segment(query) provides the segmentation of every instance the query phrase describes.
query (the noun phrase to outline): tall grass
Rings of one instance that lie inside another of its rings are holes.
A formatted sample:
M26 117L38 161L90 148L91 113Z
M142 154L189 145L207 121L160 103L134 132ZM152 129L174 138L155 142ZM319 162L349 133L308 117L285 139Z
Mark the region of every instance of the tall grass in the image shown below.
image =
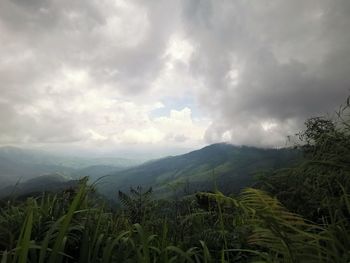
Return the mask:
M268 262L349 262L349 232L343 218L336 218L321 225L304 220L301 216L290 212L275 198L260 190L254 189L246 189L236 198L225 196L219 192L213 193L197 193L213 201L209 212L187 214L185 222L195 224L198 230L204 233L210 228L213 231L202 239L193 240L192 232L175 242L169 234L172 218L163 217L163 224L156 228L146 220L144 224L132 224L124 214L113 214L104 207L90 200L88 187L84 181L74 196L55 196L30 199L24 204L2 207L1 226L5 226L7 221L13 214L18 221L13 224L13 228L22 227L16 236L1 235L1 262L124 262L238 262L258 260ZM350 205L349 194L343 193L344 202ZM210 239L214 239L217 243L213 246ZM209 228L206 220L212 222ZM8 244L5 238L10 238Z

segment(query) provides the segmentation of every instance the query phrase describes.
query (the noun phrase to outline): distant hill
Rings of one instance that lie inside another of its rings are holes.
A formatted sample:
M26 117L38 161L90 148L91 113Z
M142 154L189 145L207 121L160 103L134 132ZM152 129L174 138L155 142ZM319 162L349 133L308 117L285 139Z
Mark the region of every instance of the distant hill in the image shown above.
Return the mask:
M37 150L25 149L9 146L7 147L0 147L0 189L7 186L15 184L19 181L22 182L39 176L57 173L72 179L77 179L84 176L92 176L91 180L104 174L119 171L141 163L139 160L133 160L115 157L97 158L78 157L65 155L65 156Z
M182 155L169 157L146 163L136 167L117 172L101 180L99 187L100 191L111 197L115 197L118 190L127 191L130 186L135 186L140 185L144 187L152 186L157 194L161 196L165 196L177 191L181 191L189 193L199 190L212 190L215 182L220 190L224 192L238 192L241 188L249 186L253 183L255 173L262 170L275 169L287 166L294 162L300 157L300 153L296 150L290 149L263 149L243 146L239 147L229 144L222 143L210 145L199 150Z
M19 181L21 182L38 176L55 173L68 174L72 173L74 169L60 165L47 164L39 162L40 157L33 152L27 150L23 150L19 148L9 147L0 148L0 188L13 184Z
M99 178L106 175L115 173L127 169L123 167L114 166L102 165L93 165L85 168L80 169L74 172L72 176L74 178L79 178L83 177L88 176L90 182L93 182Z
M58 154L45 151L29 149L25 149L11 146L7 146L5 147L0 147L0 157L12 160L21 161L22 163L26 163L42 165L48 165L69 167L75 169L82 169L91 166L99 165L112 166L126 168L141 164L144 160L133 159L129 159L117 157L86 157L76 156L65 154Z
M178 156L172 156L152 161L129 168L132 163L137 165L137 161L118 158L87 158L60 156L44 152L22 149L14 147L0 147L0 193L12 192L9 186L19 182L19 190L33 189L34 185L38 182L38 189L42 189L51 184L53 174L60 175L54 179L55 184L60 177L67 181L89 176L91 183L102 176L106 176L98 182L100 192L110 197L115 197L118 190L127 191L130 186L136 186L140 185L144 187L152 186L158 196L168 196L175 192L189 193L200 190L212 190L215 183L222 192L237 192L242 188L252 184L256 172L263 170L280 168L289 165L300 157L299 151L289 149L263 149L243 146L239 147L222 143L208 146L202 149ZM31 180L39 176L40 181ZM47 183L41 183L48 179ZM1 189L6 187L7 190Z
M0 190L0 198L11 197L16 197L20 196L33 195L44 192L55 192L64 190L69 188L73 188L77 186L79 182L78 180L69 180L63 176L59 174L54 174L50 175L45 175L30 179L22 183L19 183L15 185L8 186Z

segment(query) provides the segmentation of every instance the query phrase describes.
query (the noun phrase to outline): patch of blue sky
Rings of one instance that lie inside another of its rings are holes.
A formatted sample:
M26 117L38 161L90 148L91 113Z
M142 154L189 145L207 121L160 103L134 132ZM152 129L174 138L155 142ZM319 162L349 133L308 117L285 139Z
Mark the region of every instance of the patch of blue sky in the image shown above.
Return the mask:
M194 98L190 96L185 96L180 98L178 97L166 97L161 100L164 106L160 108L156 109L151 112L151 117L154 118L165 116L169 116L171 110L175 110L179 111L182 110L187 107L187 108L191 109L193 119L194 118L198 118L202 116L198 108L198 106L194 100Z

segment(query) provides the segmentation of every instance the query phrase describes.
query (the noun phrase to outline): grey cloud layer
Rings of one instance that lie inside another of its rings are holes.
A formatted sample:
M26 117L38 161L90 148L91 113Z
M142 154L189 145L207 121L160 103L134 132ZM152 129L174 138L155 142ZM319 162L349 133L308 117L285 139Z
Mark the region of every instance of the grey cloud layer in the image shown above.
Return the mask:
M171 20L161 27L156 27L164 18L162 4L155 3L150 6L142 6L137 3L110 1L56 1L28 0L8 1L0 2L0 42L1 48L0 73L1 89L0 109L1 115L0 139L1 143L14 143L22 141L47 142L56 141L77 141L86 139L79 129L84 114L73 114L67 102L72 104L90 90L103 90L106 85L115 87L117 93L132 94L141 93L149 87L149 83L157 76L163 62L161 56L173 27L172 21L177 21L170 15L166 16ZM64 69L84 69L94 81L95 86L82 86L77 89L60 87L65 83L58 83ZM43 102L54 105L52 107L36 107ZM31 111L40 111L36 115Z
M208 141L215 141L225 133L233 142L260 145L273 145L285 141L286 134L291 133L300 128L304 120L309 117L333 111L345 99L349 92L350 74L350 48L348 44L350 39L350 2L338 0L334 1L321 0L295 1L279 1L223 1L219 3L214 1L190 1L186 9L186 23L193 38L200 45L192 62L193 71L205 79L207 89L201 93L201 101L212 115L213 123L206 133ZM270 129L263 129L264 122L272 125ZM230 77L232 70L236 72Z
M80 126L82 119L90 118L81 112L73 114L70 106L89 91L100 91L112 96L111 86L118 95L139 100L151 90L153 82L161 76L166 61L163 55L172 36L181 33L194 47L189 63L189 70L181 70L193 80L188 86L204 114L209 116L212 122L205 135L206 142L229 140L235 143L268 146L283 144L287 135L298 130L306 118L334 110L349 94L350 71L350 2L346 0L307 0L285 1L276 0L244 1L185 0L181 1L129 1L95 0L83 1L5 0L0 2L0 121L0 143L13 143L21 141L50 142L84 141L86 137ZM61 83L62 69L83 69L92 80L86 85L76 88L60 88ZM192 86L197 80L200 89ZM169 96L164 89L164 97Z

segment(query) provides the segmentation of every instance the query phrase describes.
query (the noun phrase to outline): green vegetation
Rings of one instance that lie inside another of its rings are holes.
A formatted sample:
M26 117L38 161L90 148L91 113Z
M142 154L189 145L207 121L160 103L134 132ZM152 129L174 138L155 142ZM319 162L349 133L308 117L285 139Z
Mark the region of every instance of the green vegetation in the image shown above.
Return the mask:
M237 195L224 194L216 189L212 192L202 192L172 199L152 199L152 189L139 187L131 189L131 193L118 192L122 207L114 210L103 201L87 183L86 179L81 180L80 186L54 195L43 195L37 198L29 198L25 202L9 201L2 204L0 218L0 262L174 262L350 262L350 123L349 116L350 107L348 99L347 105L343 106L334 119L312 118L306 122L306 130L300 133L301 144L297 146L304 154L303 159L291 167L261 174L256 188L246 188Z
M298 160L301 156L300 151L296 149L263 149L252 147L242 146L240 147L223 143L217 143L183 155L169 157L149 162L132 168L117 172L103 178L97 186L100 191L110 198L115 198L115 194L117 190L127 191L131 186L142 185L144 188L152 186L155 197L159 197L168 198L174 195L182 195L205 190L212 190L215 183L224 194L237 193L245 187L250 186L254 183L254 178L257 172L276 169L290 166Z

